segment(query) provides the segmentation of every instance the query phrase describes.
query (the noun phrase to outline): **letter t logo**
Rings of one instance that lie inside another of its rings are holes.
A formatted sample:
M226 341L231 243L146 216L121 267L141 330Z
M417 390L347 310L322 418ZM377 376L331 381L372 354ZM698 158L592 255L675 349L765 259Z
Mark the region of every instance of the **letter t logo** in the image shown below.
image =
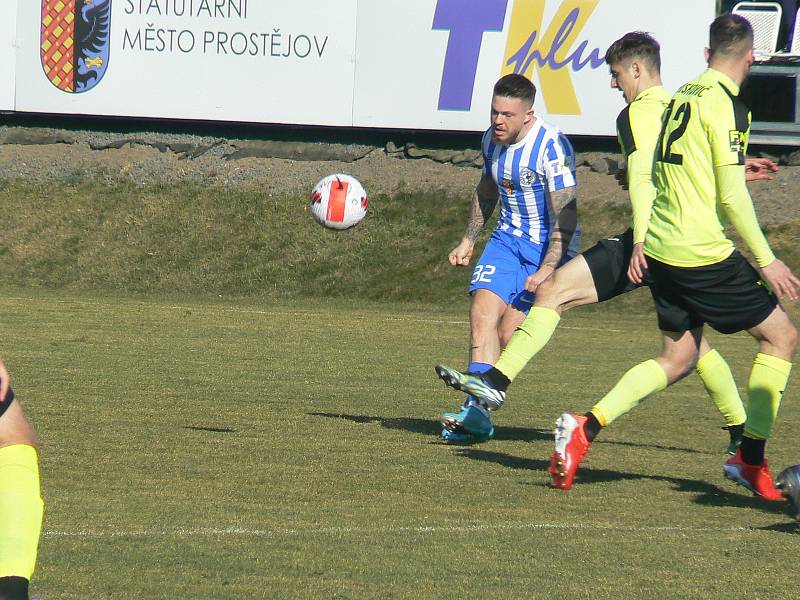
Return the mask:
M433 30L450 30L443 70L438 105L439 110L470 111L478 60L481 48L483 33L489 31L502 31L508 0L438 0L433 23Z

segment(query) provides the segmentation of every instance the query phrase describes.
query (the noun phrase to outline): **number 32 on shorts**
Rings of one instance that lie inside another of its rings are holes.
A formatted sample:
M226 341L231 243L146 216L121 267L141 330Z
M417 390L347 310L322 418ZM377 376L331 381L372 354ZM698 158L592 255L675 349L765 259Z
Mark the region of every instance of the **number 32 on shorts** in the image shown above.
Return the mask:
M490 264L484 265L479 263L474 270L470 283L474 284L478 282L491 283L492 277L496 271L496 266Z

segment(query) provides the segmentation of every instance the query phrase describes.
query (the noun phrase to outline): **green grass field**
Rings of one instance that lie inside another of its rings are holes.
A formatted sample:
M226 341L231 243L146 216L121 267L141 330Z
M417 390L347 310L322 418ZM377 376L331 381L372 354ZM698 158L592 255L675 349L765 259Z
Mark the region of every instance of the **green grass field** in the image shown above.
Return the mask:
M434 378L435 362L464 366L468 328L464 302L449 308L420 304L365 304L346 299L292 301L165 300L73 291L52 292L7 288L0 299L3 346L18 395L40 435L45 519L32 594L44 599L147 598L796 598L798 529L786 504L762 502L722 478L727 433L694 375L620 419L597 439L569 494L547 488L553 421L565 408L585 412L630 365L659 351L659 338L652 315L594 308L568 313L552 344L516 382L504 409L496 414L497 440L462 450L437 443L439 413L455 407L462 397ZM797 434L800 409L789 392L768 451L774 470L800 461ZM755 346L747 335L712 336L743 387Z

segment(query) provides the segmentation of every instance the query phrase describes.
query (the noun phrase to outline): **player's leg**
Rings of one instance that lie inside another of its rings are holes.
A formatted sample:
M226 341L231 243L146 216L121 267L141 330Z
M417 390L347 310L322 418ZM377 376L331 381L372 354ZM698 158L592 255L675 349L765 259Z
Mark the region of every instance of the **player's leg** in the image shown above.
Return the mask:
M773 484L772 476L765 458L765 447L772 431L789 377L798 339L797 331L784 311L779 306L774 308L771 314L758 325L748 330L759 342L759 351L754 360L748 383L748 401L747 418L739 453L725 464L724 473L730 479L749 488L753 492L767 499L780 501L781 495Z
M511 382L551 339L559 322L562 312L574 307L597 302L597 294L591 272L583 255L579 255L560 267L537 289L534 306L520 325L514 330L493 368ZM500 384L506 383L501 379Z
M471 334L470 341L470 359L467 369L467 374L459 374L463 377L473 377L488 370L500 351L500 325L507 305L497 294L487 289L476 289L473 293L473 298L470 313ZM494 429L487 408L470 394L457 412L445 412L442 416L443 428L441 432L442 441L449 444L468 444L484 442L494 437Z
M501 406L505 398L505 391L512 381L524 367L550 340L559 322L562 311L575 306L597 302L597 297L591 273L583 256L579 255L557 269L537 290L534 305L527 316L515 306L511 306L502 323L500 341L508 340L493 368L485 369L481 378L470 376L440 364L436 369L438 375L449 385L475 396L484 404L495 410Z
M557 419L555 447L549 470L553 478L551 486L568 491L571 487L578 467L588 451L593 440L602 429L638 405L643 399L677 381L690 372L696 361L702 332L702 327L680 332L663 332L663 346L661 354L655 359L645 361L628 370L612 389L583 416L565 413Z
M28 599L28 583L34 571L42 520L43 506L41 497L35 433L25 417L20 404L13 396L10 390L5 401L0 404L0 598L10 600Z
M707 392L725 421L725 428L729 434L729 444L726 450L728 454L735 454L741 442L746 417L746 413L735 381L727 363L720 353L709 345L707 340L704 336L701 341L699 356L695 370L702 381Z
M576 307L605 301L639 287L629 281L626 274L633 247L633 231L629 229L621 234L602 240L558 269L537 289L535 305L525 321L514 334L495 365L486 375L486 379L503 391L507 386L550 340L559 322L562 312Z

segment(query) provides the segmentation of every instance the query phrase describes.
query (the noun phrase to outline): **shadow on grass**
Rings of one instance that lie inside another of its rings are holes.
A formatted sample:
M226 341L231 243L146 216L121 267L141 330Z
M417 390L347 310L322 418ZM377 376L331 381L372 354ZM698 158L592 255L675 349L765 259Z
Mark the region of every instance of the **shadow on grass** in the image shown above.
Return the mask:
M223 428L200 426L184 426L181 428L196 431L200 431L214 433L236 433L237 430L229 428Z
M791 534L800 535L800 522L795 521L791 523L780 523L768 526L757 528L758 530L769 531Z
M612 440L596 439L592 444L603 444L625 446L637 448L647 448L659 450L663 450L673 452L678 452L694 454L712 455L717 453L709 451L691 448L671 446L657 444L634 442L620 441Z
M376 423L385 428L435 436L435 443L440 443L439 436L442 429L441 423L437 421L407 417L400 417L394 418L375 416L342 414L338 413L309 413L310 416L316 416L341 419L360 424ZM552 441L552 432L548 430L533 429L517 427L497 427L494 440L519 441Z
M674 491L694 494L692 501L698 505L743 508L758 508L774 514L790 514L794 516L790 503L768 501L760 498L726 490L706 481L658 475L651 475L585 467L579 470L575 479L575 486L630 480L649 480L669 483ZM508 468L535 470L546 470L549 465L549 461L522 458L504 453L490 452L471 448L461 449L460 455L476 461L492 462ZM794 532L797 528L796 524L778 524L765 529L779 531Z
M434 435L438 438L442 425L437 421L407 417L388 418L388 417L315 412L308 415L341 419L361 424L376 423L388 429L403 430L415 433ZM553 433L551 429L528 428L509 426L496 426L494 441L526 441L530 442L543 441L553 442ZM695 454L714 454L713 452L697 449L656 444L598 439L593 443L601 444L627 446L637 448L649 448L657 450Z

